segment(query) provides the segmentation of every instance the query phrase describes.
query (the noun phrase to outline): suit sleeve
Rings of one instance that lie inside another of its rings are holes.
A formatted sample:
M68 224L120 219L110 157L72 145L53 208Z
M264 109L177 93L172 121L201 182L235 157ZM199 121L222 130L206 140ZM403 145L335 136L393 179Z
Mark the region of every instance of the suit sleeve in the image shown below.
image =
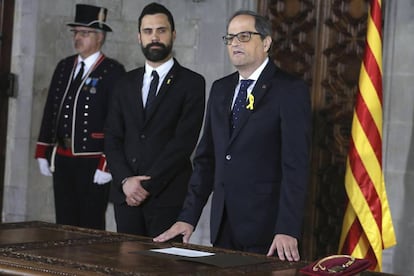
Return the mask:
M215 165L214 146L211 128L211 107L214 96L212 96L213 92L211 92L207 108L205 122L202 137L196 151L194 159L194 170L189 182L189 188L183 206L182 210L177 220L189 223L195 227L197 224L206 203L213 189L214 181Z
M285 103L282 106L281 113L282 127L281 131L282 135L282 184L280 194L279 210L275 227L275 234L279 233L286 234L299 238L301 234L305 200L308 181L309 161L309 153L311 130L311 108L309 91L304 82L298 80L289 85L284 96Z
M123 91L127 90L126 89L127 78L126 77L119 80L114 87L111 99L104 129L105 135L104 145L105 149L106 159L110 159L110 169L113 179L113 185L120 188L122 177L128 177L134 175L134 173L130 166L129 166L124 153L125 127L125 122L122 110L121 100L124 95Z
M123 65L114 60L111 60L113 68L114 67L115 67L112 72L110 76L108 79L106 88L108 93L108 97L107 104L108 111L106 115L108 117L110 105L113 101L115 87L115 83L124 75L125 75L125 69ZM109 172L109 169L107 165L106 155L102 154L99 161L97 169L105 172ZM105 122L107 118L106 116Z

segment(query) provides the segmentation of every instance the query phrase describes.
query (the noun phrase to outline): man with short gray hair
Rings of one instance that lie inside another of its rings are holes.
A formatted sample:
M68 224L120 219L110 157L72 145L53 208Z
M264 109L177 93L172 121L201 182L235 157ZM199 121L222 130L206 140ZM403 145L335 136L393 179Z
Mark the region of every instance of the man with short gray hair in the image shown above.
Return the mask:
M109 194L109 183L112 177L106 168L106 160L103 153L104 141L103 129L113 85L116 79L125 72L124 67L115 60L107 57L100 51L105 40L106 32L112 32L111 28L106 22L107 8L78 4L76 8L75 22L69 23L73 37L73 43L77 54L63 59L58 64L53 74L45 107L35 154L41 173L47 176L53 176L56 223L99 229L105 229L105 215Z

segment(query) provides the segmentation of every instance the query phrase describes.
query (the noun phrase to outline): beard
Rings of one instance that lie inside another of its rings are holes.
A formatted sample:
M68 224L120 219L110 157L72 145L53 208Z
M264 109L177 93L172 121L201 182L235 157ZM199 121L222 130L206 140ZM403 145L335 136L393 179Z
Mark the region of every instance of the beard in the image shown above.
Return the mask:
M171 43L167 45L161 43L155 42L154 43L150 43L145 46L141 45L141 48L144 55L149 61L156 62L161 61L165 59L171 54L172 50L172 43ZM151 49L152 46L156 46L160 48L155 49Z

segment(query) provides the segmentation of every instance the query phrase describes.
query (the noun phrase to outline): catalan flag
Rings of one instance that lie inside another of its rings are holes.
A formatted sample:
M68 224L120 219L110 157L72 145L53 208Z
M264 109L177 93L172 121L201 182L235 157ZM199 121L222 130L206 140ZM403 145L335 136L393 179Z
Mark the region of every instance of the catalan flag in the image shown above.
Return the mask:
M382 167L382 25L381 0L371 0L368 15L368 23L365 50L360 72L358 90L352 124L351 138L347 160L345 178L345 187L348 200L343 223L338 253L351 255L357 258L367 258L373 263L369 270L382 271L382 250L392 246L396 244L396 240L390 211L386 193Z

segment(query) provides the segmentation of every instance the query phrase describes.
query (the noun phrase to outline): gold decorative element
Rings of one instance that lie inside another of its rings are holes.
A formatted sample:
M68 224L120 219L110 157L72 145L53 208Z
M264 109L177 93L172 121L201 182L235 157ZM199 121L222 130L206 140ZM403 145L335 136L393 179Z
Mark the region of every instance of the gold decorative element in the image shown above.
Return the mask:
M312 268L313 271L326 271L329 273L336 273L341 272L345 270L349 267L355 262L355 258L353 256L347 255L334 255L323 258L316 263ZM337 258L346 258L348 259L345 263L328 268L326 265L327 264L323 265L323 263L329 260L335 259L339 259Z

